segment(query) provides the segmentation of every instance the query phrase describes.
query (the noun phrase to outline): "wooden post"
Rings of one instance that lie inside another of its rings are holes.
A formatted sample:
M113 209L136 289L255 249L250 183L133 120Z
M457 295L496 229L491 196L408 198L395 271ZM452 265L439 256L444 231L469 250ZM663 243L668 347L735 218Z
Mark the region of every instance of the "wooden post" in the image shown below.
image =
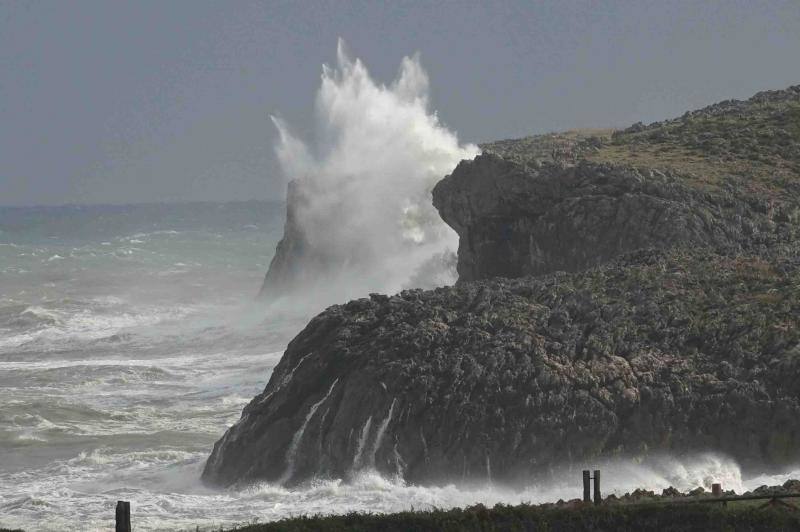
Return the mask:
M583 470L583 501L587 503L591 501L590 490L590 470Z
M721 497L722 493L721 484L719 483L713 483L712 486L712 495L715 497Z
M130 509L130 502L124 501L118 501L116 507L116 532L131 532Z
M594 504L597 505L601 504L602 500L600 488L600 470L594 470L594 474L593 478L594 482Z

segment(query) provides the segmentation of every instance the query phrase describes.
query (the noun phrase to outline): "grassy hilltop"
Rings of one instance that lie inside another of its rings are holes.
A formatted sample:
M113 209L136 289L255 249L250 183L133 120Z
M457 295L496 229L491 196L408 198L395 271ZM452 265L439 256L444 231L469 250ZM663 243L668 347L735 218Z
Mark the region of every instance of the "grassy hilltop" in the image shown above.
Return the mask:
M590 161L641 167L682 174L688 183L700 187L717 188L724 176L739 176L752 181L752 186L777 193L787 186L797 186L793 182L800 174L800 84L783 90L761 92L744 101L728 100L685 114L678 118L645 125L638 123L624 130L600 129L584 129L487 143L480 146L486 151L496 153L507 159L523 162L585 159Z

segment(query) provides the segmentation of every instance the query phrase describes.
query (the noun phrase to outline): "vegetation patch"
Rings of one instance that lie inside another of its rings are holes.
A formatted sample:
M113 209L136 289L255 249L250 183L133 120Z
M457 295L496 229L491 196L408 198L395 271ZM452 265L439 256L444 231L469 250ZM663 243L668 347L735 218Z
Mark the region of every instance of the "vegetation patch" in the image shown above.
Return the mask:
M740 179L753 192L779 197L786 188L795 186L800 172L800 85L785 90L761 92L746 101L729 100L687 113L680 117L647 125L638 123L624 130L596 129L580 129L481 144L483 150L523 164L573 164L583 160L680 174L686 183L701 190L716 191L724 187L728 178Z
M572 507L546 507L523 504L515 506L500 505L490 508L479 505L463 509L405 512L387 515L353 513L341 516L322 516L294 518L267 524L247 526L236 530L251 532L372 531L555 531L623 531L662 530L685 531L786 531L800 529L800 512L792 512L780 509L759 509L753 506L739 507L704 504L670 505L656 504L596 506L579 504Z

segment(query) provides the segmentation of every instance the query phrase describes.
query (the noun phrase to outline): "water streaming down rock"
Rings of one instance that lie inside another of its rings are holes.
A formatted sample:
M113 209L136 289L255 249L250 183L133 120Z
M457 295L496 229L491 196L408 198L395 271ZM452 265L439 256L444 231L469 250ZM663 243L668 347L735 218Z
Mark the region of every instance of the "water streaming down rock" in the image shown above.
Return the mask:
M317 402L312 405L302 425L294 435L286 454L286 470L279 480L279 484L283 484L293 476L295 467L295 461L298 447L302 440L303 436L310 421L321 404L327 400L338 382L337 378L333 383L325 396Z
M354 456L352 469L356 471L360 469L364 466L362 457L367 444L371 428L372 420L372 416L369 416L363 426L359 438Z
M646 459L654 453L692 453L713 448L742 462L751 472L781 468L800 460L800 365L795 351L800 339L798 299L800 192L795 185L800 153L795 144L777 143L763 148L771 156L754 167L747 159L739 134L754 135L753 142L765 143L800 105L800 90L790 89L742 103L715 106L651 128L645 136L638 127L609 139L586 144L585 158L576 162L521 160L514 142L505 143L509 154L494 153L463 164L436 188L437 207L460 232L459 268L467 279L490 278L427 291L411 290L392 296L376 295L331 307L313 319L288 347L281 365L288 367L313 352L287 385L260 408L255 400L246 411L260 414L245 425L252 438L228 439L213 452L224 456L203 472L208 481L225 485L238 480L274 479L275 462L283 461L286 445L280 431L303 423L297 401L337 378L341 382L326 418L321 474L339 478L374 455L368 446L373 422L396 410L385 437L375 438L374 467L383 474L402 474L407 481L487 480L516 484L552 474L553 464L583 462L614 454ZM699 174L610 163L602 157L620 157L620 145L637 161L647 154L703 148L703 136L714 135L725 153L688 161ZM757 131L735 126L719 132L720 114L727 124L743 119ZM722 163L735 170L753 173L737 177L716 173ZM662 250L644 249L664 235ZM353 431L362 434L354 460ZM516 143L524 149L537 140Z
M370 466L385 475L403 474L408 482L485 481L521 485L550 475L553 464L585 462L610 454L645 458L655 452L683 454L715 448L754 471L784 467L799 459L796 451L800 436L800 369L793 356L799 330L785 329L786 343L776 344L772 323L795 323L799 315L790 301L800 301L800 261L795 256L756 259L685 250L669 252L644 252L589 272L519 279L470 282L431 291L407 291L391 298L378 296L331 307L314 319L286 349L286 365L313 351L287 387L275 393L265 405L248 407L249 420L239 438L226 440L213 451L224 458L209 461L205 478L221 484L243 480L273 480L270 463L284 464L286 445L280 439L287 427L299 427L307 412L295 398L315 396L320 388L339 378L324 427L322 458L317 458L318 446L301 446L302 462L323 464L315 470L297 470L293 483L313 475L347 478L352 470ZM729 353L749 353L740 366L730 363ZM744 426L757 438L736 437ZM762 293L775 294L781 302L760 298ZM375 428L387 422L384 436Z
M371 448L369 462L367 465L370 467L374 467L375 463L375 457L377 450L381 447L387 429L392 419L397 399L393 399L388 412L386 416L377 429L375 439Z

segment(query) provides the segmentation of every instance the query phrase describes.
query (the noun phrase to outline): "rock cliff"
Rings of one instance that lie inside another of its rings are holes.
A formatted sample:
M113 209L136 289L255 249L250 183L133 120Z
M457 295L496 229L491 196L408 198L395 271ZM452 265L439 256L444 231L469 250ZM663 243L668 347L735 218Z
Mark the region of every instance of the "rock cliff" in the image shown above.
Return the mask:
M241 420L215 445L203 478L217 484L262 480L291 483L316 476L343 477L366 466L413 482L488 479L511 483L527 481L560 464L613 455L638 456L660 450L677 452L714 450L727 453L747 465L773 467L800 460L800 260L794 257L773 259L675 250L669 252L643 251L600 268L578 273L470 282L430 291L407 291L391 297L377 295L332 307L313 319L291 343L266 388L244 410Z
M303 193L301 181L296 179L289 182L287 187L286 208L286 218L283 237L278 244L262 286L259 297L267 299L273 299L293 292L306 281L307 272L314 271L314 267L321 259L315 256L299 221L298 212L307 201Z
M762 93L745 102L724 102L673 120L648 126L638 125L610 136L548 135L484 145L485 155L463 162L434 188L433 200L443 219L459 233L458 270L460 281L491 278L496 276L515 277L558 271L576 271L603 263L620 254L647 246L666 248L678 244L756 250L795 240L800 212L800 86L781 91Z
M215 446L202 478L220 486L261 479L291 484L317 476L343 477L365 467L415 482L488 479L511 483L526 482L559 466L605 456L642 456L655 452L719 451L734 457L746 467L770 469L800 461L800 257L797 235L800 207L800 87L760 94L744 102L724 102L670 121L615 132L567 133L484 145L484 155L460 165L434 189L434 201L444 220L460 234L457 286L362 299L331 307L313 319L288 347L263 393L245 407L242 417Z

